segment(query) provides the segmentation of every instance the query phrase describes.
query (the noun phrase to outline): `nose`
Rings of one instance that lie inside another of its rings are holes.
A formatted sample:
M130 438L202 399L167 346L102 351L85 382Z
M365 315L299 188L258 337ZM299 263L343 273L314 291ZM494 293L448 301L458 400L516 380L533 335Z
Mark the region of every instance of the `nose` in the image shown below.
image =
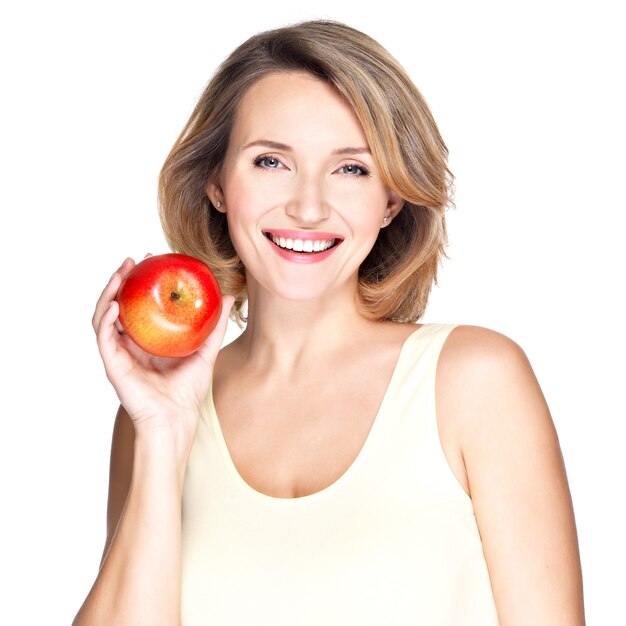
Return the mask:
M286 205L286 213L301 225L307 225L311 226L323 221L329 217L329 206L326 199L323 182L318 178L314 176L306 176L302 175L294 186L292 194Z

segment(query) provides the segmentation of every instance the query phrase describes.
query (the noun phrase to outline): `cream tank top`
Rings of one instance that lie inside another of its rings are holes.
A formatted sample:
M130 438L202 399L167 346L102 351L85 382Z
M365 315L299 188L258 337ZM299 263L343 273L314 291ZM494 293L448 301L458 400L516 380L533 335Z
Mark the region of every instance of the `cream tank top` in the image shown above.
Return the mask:
M288 626L405 625L450 626L467 625L496 626L499 622L471 500L453 475L440 445L435 412L435 374L439 353L454 324L424 324L406 339L369 435L353 464L335 483L317 493L297 498L276 498L256 491L240 477L230 456L213 406L211 389L207 395L185 479L183 505L181 626Z

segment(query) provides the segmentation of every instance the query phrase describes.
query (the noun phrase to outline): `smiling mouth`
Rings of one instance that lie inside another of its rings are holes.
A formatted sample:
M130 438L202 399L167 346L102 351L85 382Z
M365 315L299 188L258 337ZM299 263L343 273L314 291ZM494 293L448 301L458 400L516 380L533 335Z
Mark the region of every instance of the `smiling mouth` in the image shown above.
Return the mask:
M331 239L322 239L316 240L281 237L275 236L270 232L266 232L265 235L273 244L282 249L289 250L304 254L314 254L326 251L341 243L342 239L333 238Z

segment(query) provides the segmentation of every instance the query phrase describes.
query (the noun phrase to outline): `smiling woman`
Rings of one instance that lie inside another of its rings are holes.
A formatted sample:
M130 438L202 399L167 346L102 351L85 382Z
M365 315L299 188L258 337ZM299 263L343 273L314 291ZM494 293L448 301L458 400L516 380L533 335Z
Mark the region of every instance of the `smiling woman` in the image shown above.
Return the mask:
M162 224L172 249L204 260L214 271L225 296L220 322L198 352L180 359L161 359L145 354L116 329L115 293L134 265L127 261L112 277L97 303L93 321L107 374L121 401L113 436L107 534L101 570L74 624L293 625L405 625L583 624L582 586L572 505L557 437L545 399L524 352L514 341L490 329L456 324L416 324L426 306L446 244L445 210L450 202L451 175L446 164L447 151L424 100L397 62L374 40L342 24L317 20L255 35L230 55L210 82L162 168L159 188ZM232 316L246 327L236 340L220 349L232 305Z
M403 201L383 180L360 124L349 104L326 82L303 72L274 71L257 80L241 98L223 164L206 188L212 206L222 205L219 211L226 216L230 239L247 272L245 278L246 292L259 294L259 283L288 300L309 300L347 289L346 297L352 299L359 268L376 243L385 216L395 217L402 207Z
M220 272L218 277L228 293L236 295L234 309L240 316L247 292L244 267L228 235L225 213L217 211L205 194L206 181L215 178L222 169L230 145L234 140L230 133L246 99L251 100L250 91L260 92L259 79L265 76L273 85L280 84L288 73L291 79L305 82L317 77L317 90L330 94L335 106L358 132L333 146L333 156L367 157L382 183L398 193L407 209L395 217L390 214L372 249L360 267L358 292L364 314L372 319L417 320L423 313L447 243L444 212L450 202L451 174L447 167L447 150L424 99L398 63L379 44L363 33L332 22L312 22L257 35L238 48L223 64L208 85L162 169L160 184L161 219L170 247L202 259ZM285 167L272 151L288 153L291 146L280 141L282 121L277 113L287 103L268 88L263 101L253 100L274 112L279 127L273 136L250 137L245 150L259 148L269 152L250 155L262 169L281 169ZM303 107L316 110L318 119L304 130L309 141L335 119L313 100L299 99ZM342 162L346 176L370 174L370 168L347 171L355 163Z

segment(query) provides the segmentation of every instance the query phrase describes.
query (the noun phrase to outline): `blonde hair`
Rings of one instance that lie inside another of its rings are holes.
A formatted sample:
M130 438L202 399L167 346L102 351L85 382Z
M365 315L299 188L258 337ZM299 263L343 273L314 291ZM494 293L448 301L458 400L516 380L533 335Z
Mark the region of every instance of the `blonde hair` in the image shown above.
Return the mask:
M245 270L230 240L225 216L211 205L205 190L208 181L217 176L225 156L238 102L246 90L262 76L275 71L305 71L331 84L355 110L386 185L397 192L404 201L404 206L388 227L382 229L372 250L360 267L358 293L364 316L379 320L416 321L423 314L447 244L445 209L451 204L452 176L447 166L447 150L424 99L397 61L376 41L351 27L332 21L319 20L305 22L257 34L242 44L224 61L208 84L164 164L159 177L159 212L165 236L172 249L201 259L211 267L223 291L236 297L232 315L241 324L244 319L242 309L247 299Z

